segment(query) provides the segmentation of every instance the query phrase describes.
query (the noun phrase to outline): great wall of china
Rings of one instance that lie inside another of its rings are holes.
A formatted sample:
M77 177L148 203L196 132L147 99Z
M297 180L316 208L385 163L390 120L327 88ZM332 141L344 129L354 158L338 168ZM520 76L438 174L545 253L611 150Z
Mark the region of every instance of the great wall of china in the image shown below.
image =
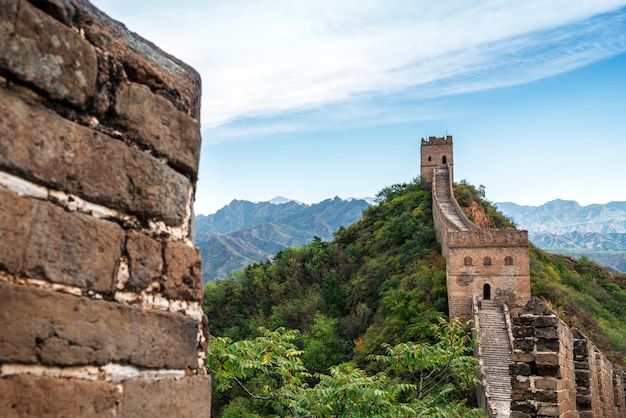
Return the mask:
M433 214L437 238L446 261L447 283L450 318L473 319L473 331L478 341L475 351L479 364L477 374L481 382L477 391L479 403L487 416L519 418L540 417L626 417L625 395L626 373L614 365L579 331L570 329L546 304L535 298L531 298L529 252L527 232L516 230L483 230L471 222L460 208L453 195L453 142L451 136L421 139L421 177L426 187L432 190Z
M207 319L201 311L202 287L199 252L193 246L193 202L200 146L200 79L195 71L100 12L85 0L0 0L0 251L0 417L45 416L210 416L210 378L204 371L208 333ZM452 137L423 139L421 176L432 189L435 227L446 260L450 316L474 319L481 384L478 390L479 403L490 417L626 417L624 372L611 364L584 334L568 328L546 305L530 296L527 234L523 231L483 231L468 220L454 199Z

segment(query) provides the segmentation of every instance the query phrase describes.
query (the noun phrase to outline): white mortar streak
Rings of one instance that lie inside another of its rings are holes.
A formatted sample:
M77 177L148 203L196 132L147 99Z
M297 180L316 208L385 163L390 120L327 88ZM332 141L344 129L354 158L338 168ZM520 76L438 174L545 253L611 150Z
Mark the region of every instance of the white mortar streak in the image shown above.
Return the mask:
M128 280L130 276L128 260L124 255L120 259L118 268L116 288L120 290L124 289L125 285Z
M132 366L110 363L103 366L57 367L53 366L12 364L4 364L0 365L0 377L4 377L27 374L38 376L43 376L55 378L68 378L92 381L104 381L118 383L128 380L139 378L153 380L159 380L167 378L179 379L185 377L185 370L181 369L140 369Z
M139 305L143 308L153 309L167 312L180 313L191 318L201 324L203 313L201 306L199 302L189 302L181 300L170 300L158 294L151 294L143 292L139 294L131 292L116 291L113 298L119 303L126 305ZM91 290L87 291L79 287L49 282L44 280L21 277L13 275L0 271L0 282L29 286L77 296L87 297L93 299L100 300L104 299L102 294L97 293Z
M30 182L19 177L14 176L4 172L0 171L0 184L1 184L20 195L24 195L40 199L48 199L48 189Z
M125 225L136 227L141 224L137 217L94 203L90 202L75 195L52 189L34 183L14 175L0 171L0 185L4 186L20 195L48 201L69 210L89 215L99 219L111 219L116 220ZM149 221L149 229L141 231L153 237L165 234L175 241L184 241L187 245L194 246L188 238L188 226L191 214L190 204L193 189L190 185L185 211L185 219L181 226L174 227L165 225L163 221Z

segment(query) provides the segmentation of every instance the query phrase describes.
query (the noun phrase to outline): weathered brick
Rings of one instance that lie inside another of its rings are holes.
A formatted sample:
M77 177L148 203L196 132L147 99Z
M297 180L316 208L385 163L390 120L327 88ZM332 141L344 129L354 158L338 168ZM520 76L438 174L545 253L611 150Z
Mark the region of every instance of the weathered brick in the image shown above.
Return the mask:
M201 141L199 123L190 116L179 111L171 102L160 96L153 94L147 86L140 84L127 82L122 84L118 91L114 107L115 121L127 131L127 135L143 145L148 146L169 159L171 164L190 174L195 178L197 174Z
M557 366L547 365L537 365L536 369L536 374L540 376L550 376L558 378L562 378L561 368Z
M70 0L39 0L33 1L29 1L36 7L65 24L70 25L76 11Z
M105 293L113 290L118 261L121 255L124 233L117 224L78 213L69 213L50 203L24 197L0 186L0 211L3 215L0 219L0 236L4 237L0 243L0 263L8 272Z
M529 364L525 363L514 363L509 365L509 369L511 374L514 375L529 376L531 373L531 369Z
M152 91L170 100L177 108L196 119L200 117L201 80L199 75L193 68L176 58L164 52L152 43L131 32L122 24L107 16L86 0L75 0L77 11L75 21L84 32L87 40L97 47L114 55L122 64L130 80L139 83L149 86Z
M124 143L69 121L38 105L24 102L14 93L6 89L0 89L0 135L3 139L0 143L0 167L42 184L75 194L90 201L137 215L141 218L161 220L170 225L179 225L183 222L190 184L187 178L144 152L128 147Z
M0 378L0 415L5 418L14 417L116 417L116 404L121 396L115 384L99 381L76 380L29 375L25 374Z
M534 333L534 328L531 326L523 326L519 325L521 326L513 326L512 329L512 333L514 338L517 338L532 337Z
M129 278L125 286L127 290L136 291L140 291L144 289L148 286L155 280L159 279L162 273L163 266L162 249L161 243L137 231L128 231L127 235L126 248L129 258Z
M535 353L535 360L537 365L548 366L559 366L560 362L560 357L558 353Z
M550 378L546 377L547 378L542 378L536 379L534 383L536 388L538 389L551 390L557 390L558 386L558 382L559 381L554 378Z
M534 341L531 339L527 339L517 338L513 340L514 348L517 350L526 351L524 352L532 351L534 347Z
M525 352L519 353L515 352L511 354L511 358L513 362L522 362L529 363L535 360L535 357L533 352Z
M559 337L558 329L553 327L548 327L544 328L536 328L535 331L535 337L539 338L548 339L558 339Z
M37 363L66 366L93 365L102 365L113 362L150 368L197 369L197 323L184 315L155 311L145 311L141 308L123 305L117 303L74 296L61 293L0 282L0 294L2 298L2 309L0 315L0 362Z
M533 413L536 411L535 407L531 404L530 404L528 400L523 400L525 401L512 401L511 404L511 411L516 411L526 413Z
M514 401L522 401L526 399L531 395L532 396L531 392L530 392L526 390L512 390L511 396L511 400Z
M559 417L560 415L559 407L558 406L550 405L539 405L537 408L537 415L548 417Z
M194 301L201 301L203 293L201 261L199 249L177 242L167 242L164 246L165 274L166 278L162 284L162 291L167 298Z
M557 392L552 390L537 390L534 394L534 398L536 401L543 402L557 402Z
M589 370L585 370L581 369L575 371L576 380L579 385L582 384L586 385L590 381L591 373Z
M536 342L536 350L539 351L544 351L559 352L560 348L560 340L556 339L538 339Z
M511 386L513 391L524 392L528 389L530 388L530 380L527 378L523 379L519 379L518 376L511 376Z
M28 244L29 231L33 222L33 218L36 207L32 199L21 197L0 185L0 229L0 267L14 273L21 271L23 258Z
M538 316L536 317L535 318L535 327L539 328L552 327L557 327L559 323L559 319L555 316Z
M172 417L176 416L185 417L210 417L211 407L211 376L201 375L187 377L181 380L165 379L156 381L152 380L136 379L123 382L122 400L119 407L122 416L135 416L144 417L155 416Z
M2 7L7 9L0 16L4 22L0 26L0 67L18 80L35 86L54 100L65 101L81 109L85 108L88 100L95 94L97 71L97 59L95 51L78 33L27 2L21 1L17 7L18 0L4 0Z
M576 403L584 407L588 407L591 406L592 402L592 396L590 395L585 395L577 394L576 397Z

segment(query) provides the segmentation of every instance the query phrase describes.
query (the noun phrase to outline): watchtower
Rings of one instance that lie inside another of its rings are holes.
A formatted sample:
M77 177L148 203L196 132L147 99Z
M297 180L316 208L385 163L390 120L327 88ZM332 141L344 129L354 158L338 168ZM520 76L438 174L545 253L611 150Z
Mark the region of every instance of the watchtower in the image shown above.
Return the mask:
M438 166L447 164L449 167L453 182L453 143L452 136L448 135L445 137L434 137L432 136L427 139L422 138L421 143L421 178L426 189L431 191L433 176L433 169Z

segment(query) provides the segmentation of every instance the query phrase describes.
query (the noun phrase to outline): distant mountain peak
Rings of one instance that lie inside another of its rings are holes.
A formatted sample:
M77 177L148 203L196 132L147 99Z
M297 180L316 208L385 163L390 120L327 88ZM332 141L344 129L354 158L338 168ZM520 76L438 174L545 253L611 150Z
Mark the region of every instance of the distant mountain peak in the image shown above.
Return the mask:
M367 203L371 205L375 204L376 200L376 198L367 196L369 197L363 197L359 198L355 197L350 197L344 200L348 201L359 200L363 200L367 202Z
M277 196L267 202L274 204L283 204L293 202L297 204L302 205L303 203L296 200L290 199L281 196Z

